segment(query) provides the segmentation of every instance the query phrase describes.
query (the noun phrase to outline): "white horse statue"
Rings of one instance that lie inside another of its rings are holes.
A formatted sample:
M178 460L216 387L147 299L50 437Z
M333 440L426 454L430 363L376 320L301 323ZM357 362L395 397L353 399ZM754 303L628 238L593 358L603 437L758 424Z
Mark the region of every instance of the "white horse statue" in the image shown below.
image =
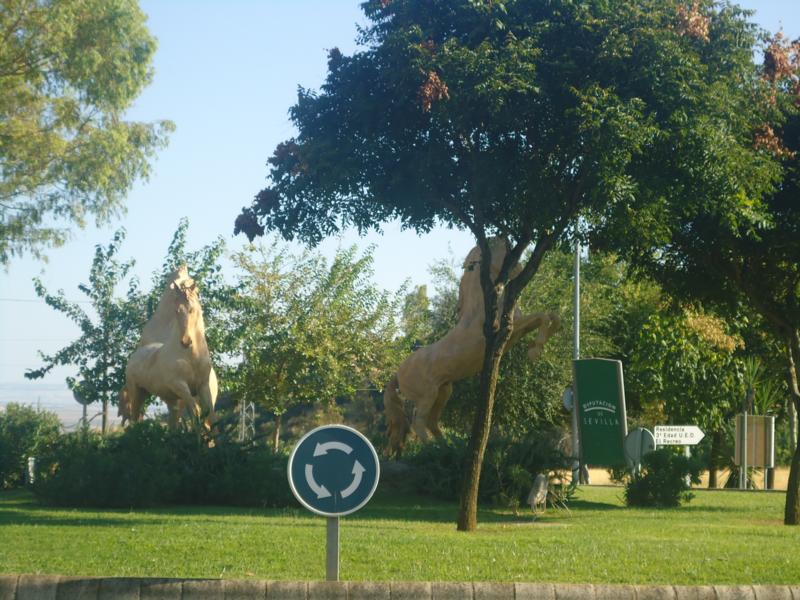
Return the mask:
M387 384L384 393L384 403L390 447L400 452L411 427L421 441L427 441L431 435L440 436L439 419L452 391L453 382L476 374L482 368L485 350L484 325L484 302L480 279L481 250L477 246L468 253L463 266L464 273L460 282L458 302L458 322L444 337L432 344L418 349L403 362ZM538 329L538 334L529 346L528 355L532 362L539 357L546 342L560 327L560 318L554 313L535 313L523 315L519 308L514 308L512 337L505 349L508 349L524 335ZM496 280L509 248L507 240L493 237L490 241L491 259L491 278ZM413 425L409 423L404 407L403 398L414 404ZM511 276L516 276L522 268L516 265Z
M210 430L218 389L217 377L211 363L205 337L204 321L195 282L189 276L184 264L172 273L155 312L144 328L137 349L129 359L126 371L126 385L119 397L119 412L123 420L140 421L143 415L143 403L148 392L161 398L168 407L170 428L175 428L180 414L187 408L196 416L205 415L204 426Z

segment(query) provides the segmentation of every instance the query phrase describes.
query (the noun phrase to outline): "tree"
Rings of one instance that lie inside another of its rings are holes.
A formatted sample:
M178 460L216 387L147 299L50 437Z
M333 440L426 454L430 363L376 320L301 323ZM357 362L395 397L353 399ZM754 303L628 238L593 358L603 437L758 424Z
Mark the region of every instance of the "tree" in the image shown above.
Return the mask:
M89 214L102 224L123 210L122 199L137 178L148 176L151 156L164 145L173 125L167 121L151 124L123 121L123 113L152 78L151 60L157 44L146 28L145 17L135 0L8 0L0 11L0 264L8 264L12 257L27 252L39 257L44 247L62 244L68 237L65 223L83 225Z
M614 239L626 239L622 250L636 268L656 278L675 296L703 300L733 318L743 304L760 315L770 333L784 345L787 377L796 412L800 409L800 375L797 364L800 359L800 234L800 102L800 41L789 44L779 35L766 40L764 63L759 70L754 69L748 89L755 114L743 129L764 170L770 170L775 185L766 189L744 187L742 198L749 207L749 214L733 214L723 205L712 211L708 205L717 193L724 195L731 181L737 181L740 176L732 173L708 189L697 190L697 197L682 206L667 207L661 212L659 253L653 254L651 243L641 238L627 240L621 232ZM800 525L800 448L798 444L793 455L787 494L784 523Z
M77 377L66 378L68 386L89 401L103 403L102 432L107 433L109 418L109 404L114 404L118 394L125 382L125 367L136 340L131 334L137 324L136 304L139 293L136 280L131 280L125 299L115 298L115 288L124 281L134 264L133 260L121 262L117 257L125 232L120 228L107 247L97 245L90 271L88 284L79 284L78 289L87 297L92 308L93 316L82 308L79 303L67 300L62 289L55 294L49 294L39 279L34 280L35 292L51 307L69 317L81 330L80 337L51 356L39 352L45 366L26 371L25 377L29 379L42 378L56 366L73 365L77 367Z
M423 343L421 341L431 338L432 328L430 306L426 285L421 285L415 287L412 291L405 296L402 309L402 327L403 333L411 348Z
M721 178L728 184L717 200L734 213L745 209L741 188L758 189L765 177L739 130L754 111L740 81L749 74L755 32L737 8L706 1L688 8L678 0L610 1L452 0L432 3L409 0L372 0L362 5L370 23L360 34L361 50L348 57L335 48L329 54L327 80L319 92L303 89L290 113L299 133L278 146L270 161L270 183L237 218L235 230L253 237L269 229L313 244L349 225L363 232L393 218L420 232L439 224L470 230L483 253L480 274L485 310L485 354L457 528L475 530L481 466L491 427L500 361L511 334L513 310L522 290L532 280L547 252L568 235L568 226L582 214L593 227L603 223L610 231L620 218L636 230L657 226L659 208L685 203L687 190L704 189ZM503 236L512 244L497 279L491 281L489 237ZM513 267L530 247L518 275L512 277ZM641 199L640 212L630 212L634 199ZM715 169L694 168L712 159Z
M393 350L398 332L395 315L400 306L384 292L379 292L370 279L372 272L372 255L370 250L358 258L355 247L338 251L330 265L323 257L307 252L300 256L291 256L286 249L275 246L251 248L235 255L234 262L242 271L237 309L233 321L240 336L240 363L232 375L234 391L244 400L261 404L275 415L273 446L278 449L282 414L290 407L299 403L333 402L340 397L351 397L366 383L382 380L398 358Z
M658 403L662 414L677 423L698 425L703 431L710 432L711 446L709 470L709 487L717 487L717 468L726 425L737 410L744 396L743 379L744 364L741 354L744 344L741 337L726 330L726 324L718 317L699 311L677 309L652 315L641 329L631 363L631 372L635 375L638 384L650 404Z
M61 425L55 413L42 411L10 402L0 414L0 489L16 487L24 481L23 475L26 471L28 457L40 456L53 446L61 434Z

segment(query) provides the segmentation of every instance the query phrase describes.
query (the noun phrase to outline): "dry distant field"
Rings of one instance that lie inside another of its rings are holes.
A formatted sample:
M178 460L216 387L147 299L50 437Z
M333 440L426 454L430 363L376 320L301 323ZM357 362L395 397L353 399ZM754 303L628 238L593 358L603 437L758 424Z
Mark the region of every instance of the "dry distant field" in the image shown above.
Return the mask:
M776 467L774 490L786 490L789 476L789 467ZM604 485L614 484L609 479L608 472L604 469L589 469L591 484ZM764 482L762 470L755 477L755 482L759 489L763 489ZM718 473L718 481L724 484L728 477L728 470L723 470ZM708 473L704 472L701 476L701 483L699 488L706 488L708 485Z

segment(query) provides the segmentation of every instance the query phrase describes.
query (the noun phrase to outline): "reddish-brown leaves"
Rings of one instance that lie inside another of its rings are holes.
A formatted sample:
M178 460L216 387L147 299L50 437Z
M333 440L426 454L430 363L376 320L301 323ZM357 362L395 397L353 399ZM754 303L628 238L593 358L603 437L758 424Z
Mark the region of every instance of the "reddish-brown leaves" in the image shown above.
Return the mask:
M426 113L430 111L434 102L449 99L449 92L447 86L439 77L435 71L428 71L426 80L418 91L418 98L423 112Z

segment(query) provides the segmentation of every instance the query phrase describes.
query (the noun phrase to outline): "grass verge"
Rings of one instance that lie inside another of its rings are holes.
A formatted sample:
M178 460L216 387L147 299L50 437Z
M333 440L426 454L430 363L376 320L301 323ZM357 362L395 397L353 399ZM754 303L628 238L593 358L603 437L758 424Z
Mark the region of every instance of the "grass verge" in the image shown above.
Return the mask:
M529 513L519 516L500 510L481 510L478 531L469 535L455 531L456 506L420 499L378 497L362 510L341 520L341 572L343 580L410 581L529 581L587 583L674 584L784 584L800 582L800 527L782 526L783 493L698 491L694 502L677 509L630 509L623 506L620 488L583 487L568 512L549 509L547 515L533 522ZM98 576L262 578L284 580L324 580L325 520L300 509L280 511L213 507L174 507L138 511L53 509L39 506L27 492L0 492L0 573L29 573Z

